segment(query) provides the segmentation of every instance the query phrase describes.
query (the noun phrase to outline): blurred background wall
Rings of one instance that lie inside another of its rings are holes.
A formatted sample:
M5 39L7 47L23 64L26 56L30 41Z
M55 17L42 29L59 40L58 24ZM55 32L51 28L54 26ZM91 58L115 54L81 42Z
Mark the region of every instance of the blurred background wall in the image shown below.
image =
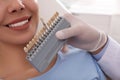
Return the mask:
M74 15L86 22L90 24L91 25L95 26L95 27L104 31L111 36L120 43L120 0L59 0L65 7L68 10ZM49 0L49 3L48 0L44 1L46 0L38 0L40 3L40 5L45 5L44 10L48 11L48 13L43 12L45 11L40 11L44 13L41 14L45 14L50 15L52 11L54 11L55 8L56 10L59 4L57 4L56 5L55 0ZM50 7L49 4L51 3L55 6L51 6L51 8L49 8ZM64 12L62 10L62 8L60 12ZM40 8L42 9L41 6ZM48 5L48 8L47 7Z

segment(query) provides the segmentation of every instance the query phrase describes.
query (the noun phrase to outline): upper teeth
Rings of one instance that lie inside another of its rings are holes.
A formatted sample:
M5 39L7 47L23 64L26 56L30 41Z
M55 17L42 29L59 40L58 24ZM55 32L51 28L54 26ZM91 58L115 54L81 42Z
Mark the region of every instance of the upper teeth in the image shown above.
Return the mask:
M18 27L23 25L27 23L28 21L29 20L25 20L14 24L10 24L9 27Z

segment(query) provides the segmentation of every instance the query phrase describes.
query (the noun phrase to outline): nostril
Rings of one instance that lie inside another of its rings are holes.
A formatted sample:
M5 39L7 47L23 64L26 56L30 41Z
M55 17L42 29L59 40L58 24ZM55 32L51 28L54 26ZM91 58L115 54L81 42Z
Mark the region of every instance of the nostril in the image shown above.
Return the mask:
M12 13L17 12L17 10L12 10Z
M17 9L11 10L11 14L12 13L18 12L24 10L24 8L19 8L21 9Z
M23 4L23 0L14 0L16 1L12 1L8 6L8 12L11 13L19 12L24 10L25 9L25 5Z
M20 8L20 10L24 10L24 8Z

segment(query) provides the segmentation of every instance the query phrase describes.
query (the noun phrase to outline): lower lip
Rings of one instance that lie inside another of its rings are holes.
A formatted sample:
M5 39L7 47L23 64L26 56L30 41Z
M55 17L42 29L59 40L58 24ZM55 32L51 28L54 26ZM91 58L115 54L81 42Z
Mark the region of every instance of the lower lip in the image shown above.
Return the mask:
M27 22L27 23L21 26L13 27L9 27L10 29L19 31L24 30L26 30L30 25L30 21Z

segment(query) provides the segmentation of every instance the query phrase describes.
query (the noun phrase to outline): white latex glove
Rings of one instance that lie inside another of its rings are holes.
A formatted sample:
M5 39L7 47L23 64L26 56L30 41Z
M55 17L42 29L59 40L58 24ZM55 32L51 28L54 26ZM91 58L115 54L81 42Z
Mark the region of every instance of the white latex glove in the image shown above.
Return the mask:
M101 31L94 28L90 25L89 25L82 21L78 18L70 14L67 14L63 16L67 21L71 23L71 27L69 28L67 28L63 30L59 31L56 33L56 37L59 39L68 39L68 43L73 46L75 47L89 51L95 51L102 47L104 44L105 46L105 44L107 40L107 36L102 32Z

